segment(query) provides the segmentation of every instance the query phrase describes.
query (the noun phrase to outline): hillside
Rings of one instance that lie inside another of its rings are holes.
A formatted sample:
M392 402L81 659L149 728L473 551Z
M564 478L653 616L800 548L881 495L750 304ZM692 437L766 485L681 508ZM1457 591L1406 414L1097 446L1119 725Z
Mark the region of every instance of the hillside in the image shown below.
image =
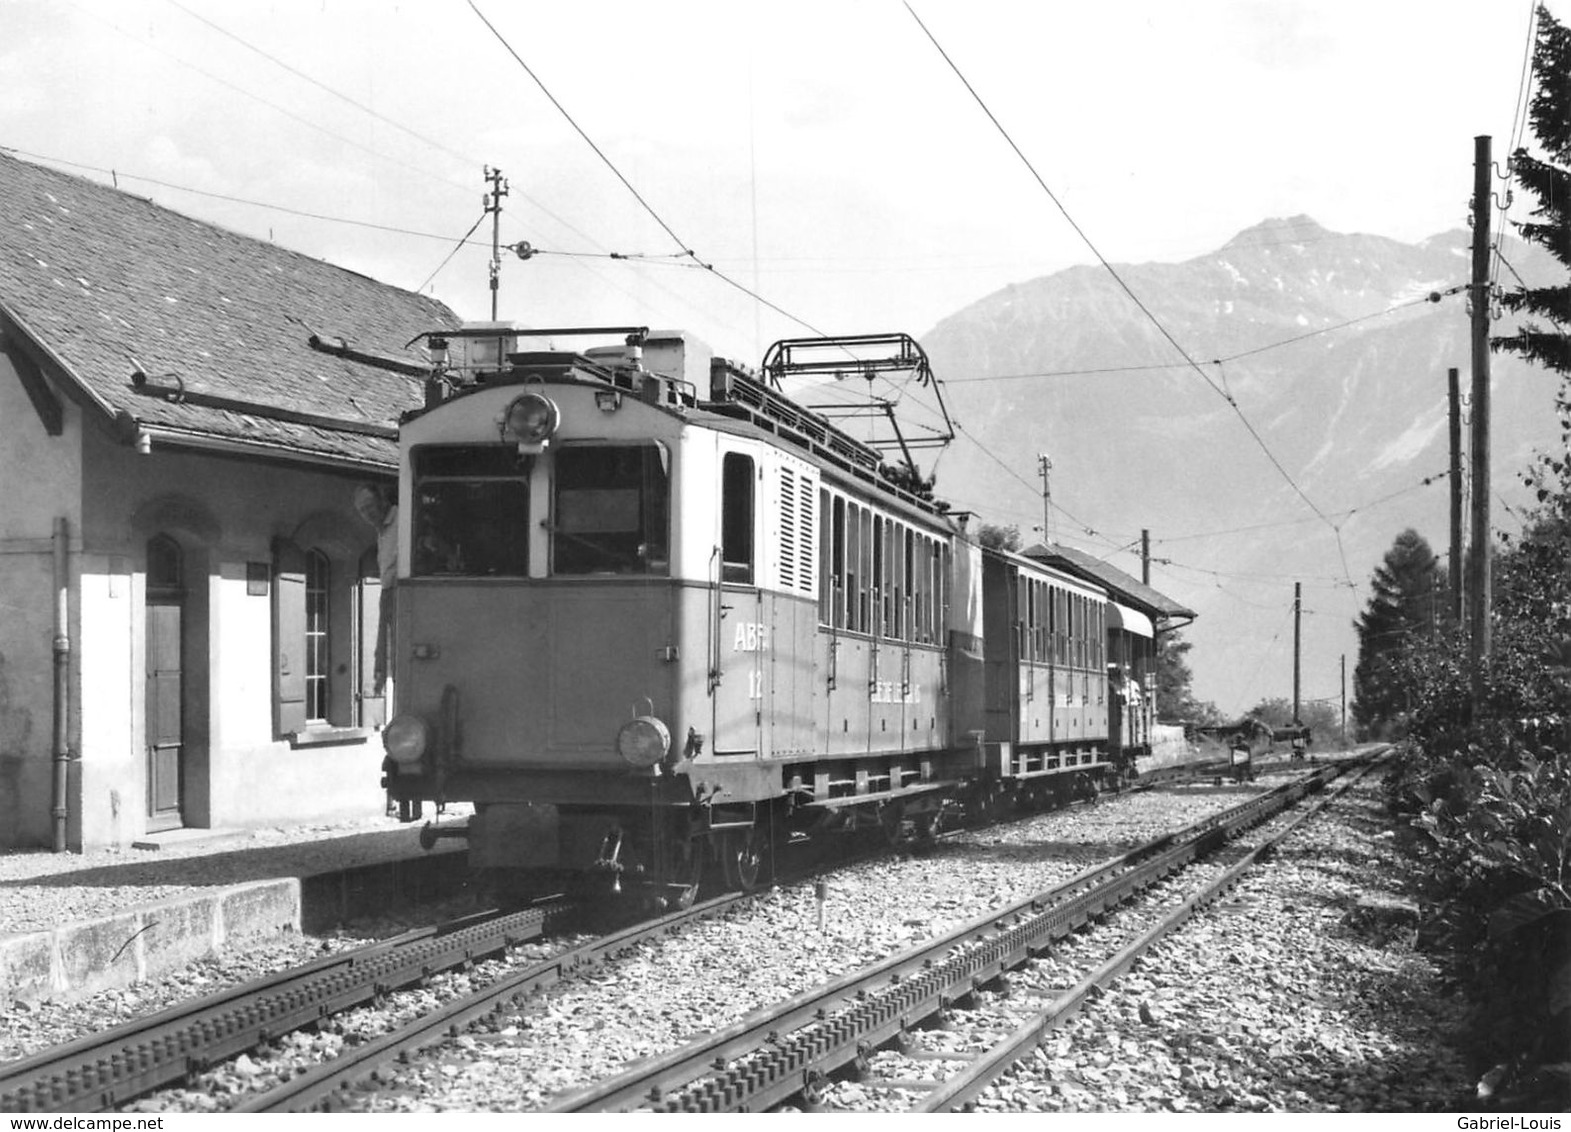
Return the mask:
M941 321L923 340L963 435L939 463L939 494L987 521L1018 524L1031 541L1041 516L1037 453L1050 455L1054 538L1096 553L1137 575L1140 530L1152 532L1153 584L1201 614L1188 631L1197 696L1235 713L1266 697L1292 695L1293 582L1304 584L1302 698L1339 697L1339 657L1357 663L1352 622L1368 597L1367 579L1402 528L1413 525L1443 557L1449 542L1446 480L1447 464L1446 369L1459 368L1464 395L1469 387L1469 323L1465 294L1443 294L1468 280L1470 233L1453 230L1411 246L1377 236L1329 232L1305 216L1248 227L1214 253L1176 264L1115 265L1123 281L1198 366L1192 368L1104 268L1083 266L1008 287ZM1519 525L1502 504L1523 505L1519 474L1533 452L1554 442L1554 376L1497 353L1492 371L1494 526L1509 531ZM1528 280L1554 277L1555 263L1538 250L1509 242L1506 258Z

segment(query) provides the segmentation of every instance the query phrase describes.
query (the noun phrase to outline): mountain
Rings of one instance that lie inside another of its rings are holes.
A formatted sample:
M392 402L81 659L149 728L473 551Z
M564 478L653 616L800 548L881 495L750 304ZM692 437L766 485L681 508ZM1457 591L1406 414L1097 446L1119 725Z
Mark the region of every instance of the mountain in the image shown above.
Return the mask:
M1339 699L1341 655L1350 673L1358 654L1352 623L1369 597L1368 579L1399 532L1412 525L1443 558L1448 544L1447 367L1458 368L1465 399L1471 381L1467 293L1471 233L1453 230L1412 245L1373 235L1336 233L1302 216L1267 220L1240 232L1217 251L1180 263L1114 265L1127 290L1102 266L1081 266L1006 287L941 321L922 339L961 435L937 464L938 494L987 521L1018 524L1029 543L1042 512L1037 454L1051 457L1052 538L1104 556L1138 577L1141 529L1151 531L1152 585L1200 613L1188 630L1196 695L1235 715L1266 697L1292 697L1293 583L1303 583L1301 699ZM1527 501L1519 480L1533 453L1559 442L1552 406L1557 376L1497 353L1491 364L1493 526L1510 531ZM1559 265L1539 249L1507 241L1505 261L1530 283L1556 278Z

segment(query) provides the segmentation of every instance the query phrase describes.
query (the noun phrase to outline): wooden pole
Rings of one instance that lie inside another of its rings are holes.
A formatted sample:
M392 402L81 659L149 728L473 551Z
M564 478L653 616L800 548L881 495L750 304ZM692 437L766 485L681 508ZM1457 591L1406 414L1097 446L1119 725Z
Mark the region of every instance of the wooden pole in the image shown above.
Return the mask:
M1469 652L1472 699L1476 720L1483 696L1483 668L1491 653L1490 428L1490 361L1488 337L1491 299L1489 281L1491 190L1492 165L1490 136L1477 136L1475 142L1471 286L1471 361L1472 365L1471 474L1472 502L1468 597L1470 632Z
M1292 721L1295 726L1300 725L1301 627L1301 583L1295 581L1295 593L1293 609L1294 621L1293 678L1293 714Z
M1450 470L1450 545L1448 559L1452 624L1459 628L1463 625L1463 594L1464 588L1463 565L1463 493L1459 371L1453 367L1448 370Z

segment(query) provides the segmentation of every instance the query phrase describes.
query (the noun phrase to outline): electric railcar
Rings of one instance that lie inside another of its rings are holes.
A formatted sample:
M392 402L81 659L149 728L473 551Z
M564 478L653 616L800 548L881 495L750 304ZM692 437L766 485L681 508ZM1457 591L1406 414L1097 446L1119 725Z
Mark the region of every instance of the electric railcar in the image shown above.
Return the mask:
M429 340L436 366L425 405L401 424L399 559L392 665L399 714L385 728L384 784L412 820L424 801L475 803L464 835L476 868L596 871L674 899L690 899L706 866L719 865L730 887L759 884L773 849L794 837L877 824L892 834L933 831L945 807L1051 798L1110 772L1149 731L1127 664L1108 654L1139 630L1110 631L1108 593L1095 583L1022 556L982 550L917 477L892 475L877 452L685 335L632 328L522 332L490 324ZM614 346L519 350L520 336L614 335ZM893 349L920 352L909 338L891 335Z

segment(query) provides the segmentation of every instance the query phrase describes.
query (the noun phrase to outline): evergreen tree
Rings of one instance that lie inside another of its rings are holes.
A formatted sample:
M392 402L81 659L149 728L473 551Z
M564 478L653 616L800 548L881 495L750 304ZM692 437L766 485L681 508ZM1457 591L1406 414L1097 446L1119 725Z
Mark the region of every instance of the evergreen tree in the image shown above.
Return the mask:
M1393 737L1405 732L1407 713L1411 711L1407 666L1414 652L1429 644L1439 634L1445 602L1439 563L1426 540L1411 528L1400 534L1372 577L1372 595L1356 626L1359 637L1359 656L1354 675L1355 702L1352 711L1361 733L1367 737Z
M1156 714L1159 721L1204 726L1220 723L1222 718L1214 703L1194 700L1191 688L1192 673L1184 657L1193 645L1175 632L1160 633L1155 667L1156 683Z
M1536 157L1521 147L1512 156L1513 174L1522 187L1536 196L1540 205L1530 214L1538 220L1515 225L1524 239L1544 247L1571 271L1571 30L1554 19L1543 5L1538 6L1534 58L1535 93L1531 103L1530 120L1544 158ZM1513 312L1547 319L1553 328L1548 331L1535 321L1523 322L1515 336L1493 338L1492 345L1562 373L1571 372L1571 286L1564 280L1557 285L1504 292L1500 301Z

